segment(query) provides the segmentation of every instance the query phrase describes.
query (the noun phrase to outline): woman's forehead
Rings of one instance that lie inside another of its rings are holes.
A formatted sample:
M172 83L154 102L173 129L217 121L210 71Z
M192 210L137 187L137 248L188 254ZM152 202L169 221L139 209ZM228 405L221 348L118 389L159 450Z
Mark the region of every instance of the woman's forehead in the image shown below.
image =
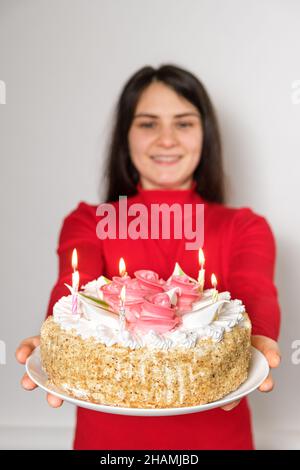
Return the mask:
M183 113L192 112L199 115L197 108L190 102L180 95L170 87L160 82L156 82L149 85L142 93L137 103L135 115L142 114L149 114L157 117L163 115L167 117L174 117Z

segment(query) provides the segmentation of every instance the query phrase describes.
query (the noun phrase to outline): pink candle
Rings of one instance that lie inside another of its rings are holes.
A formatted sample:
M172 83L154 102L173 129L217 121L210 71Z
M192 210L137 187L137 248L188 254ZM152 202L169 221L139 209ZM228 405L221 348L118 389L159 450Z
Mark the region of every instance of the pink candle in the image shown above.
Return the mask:
M73 269L72 278L72 285L73 289L72 300L72 314L77 314L78 312L78 299L79 279L79 273L77 270L78 259L77 255L77 251L78 250L74 249L72 255L72 265Z

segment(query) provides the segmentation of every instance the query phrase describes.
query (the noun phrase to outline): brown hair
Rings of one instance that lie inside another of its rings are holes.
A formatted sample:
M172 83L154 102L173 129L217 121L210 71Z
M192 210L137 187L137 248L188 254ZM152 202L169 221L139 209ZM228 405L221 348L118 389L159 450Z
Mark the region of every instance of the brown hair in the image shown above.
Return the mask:
M108 148L108 156L105 169L105 176L107 180L106 202L118 200L120 195L130 196L136 194L136 186L139 179L139 174L132 162L130 156L128 142L128 134L138 101L144 89L156 80L164 83L190 102L199 110L201 116L204 136L200 162L194 172L193 176L197 183L196 190L205 200L213 202L224 203L224 181L220 133L214 109L210 99L203 85L192 73L177 66L169 64L165 64L156 69L150 66L146 66L137 71L126 83L120 95L115 111L114 124Z

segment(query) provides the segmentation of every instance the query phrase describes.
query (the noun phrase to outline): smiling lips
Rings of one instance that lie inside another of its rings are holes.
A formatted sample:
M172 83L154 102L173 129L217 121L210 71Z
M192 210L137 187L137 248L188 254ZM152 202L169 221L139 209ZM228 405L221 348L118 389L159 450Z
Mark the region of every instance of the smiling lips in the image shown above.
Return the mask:
M171 165L177 163L182 157L182 155L157 155L155 156L151 156L150 158L156 163L162 165Z

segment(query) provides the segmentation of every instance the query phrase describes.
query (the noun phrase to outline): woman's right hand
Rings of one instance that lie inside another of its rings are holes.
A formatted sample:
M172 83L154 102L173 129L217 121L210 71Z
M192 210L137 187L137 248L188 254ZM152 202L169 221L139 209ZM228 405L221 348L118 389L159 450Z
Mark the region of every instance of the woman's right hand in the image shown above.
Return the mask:
M40 343L40 336L33 336L35 337L30 337L22 341L17 349L15 354L17 359L20 364L25 364L27 358L32 352ZM34 390L37 386L29 377L26 372L22 378L21 383L24 389L28 391ZM55 408L57 408L61 406L63 402L61 399L49 393L47 395L47 400L49 405Z

